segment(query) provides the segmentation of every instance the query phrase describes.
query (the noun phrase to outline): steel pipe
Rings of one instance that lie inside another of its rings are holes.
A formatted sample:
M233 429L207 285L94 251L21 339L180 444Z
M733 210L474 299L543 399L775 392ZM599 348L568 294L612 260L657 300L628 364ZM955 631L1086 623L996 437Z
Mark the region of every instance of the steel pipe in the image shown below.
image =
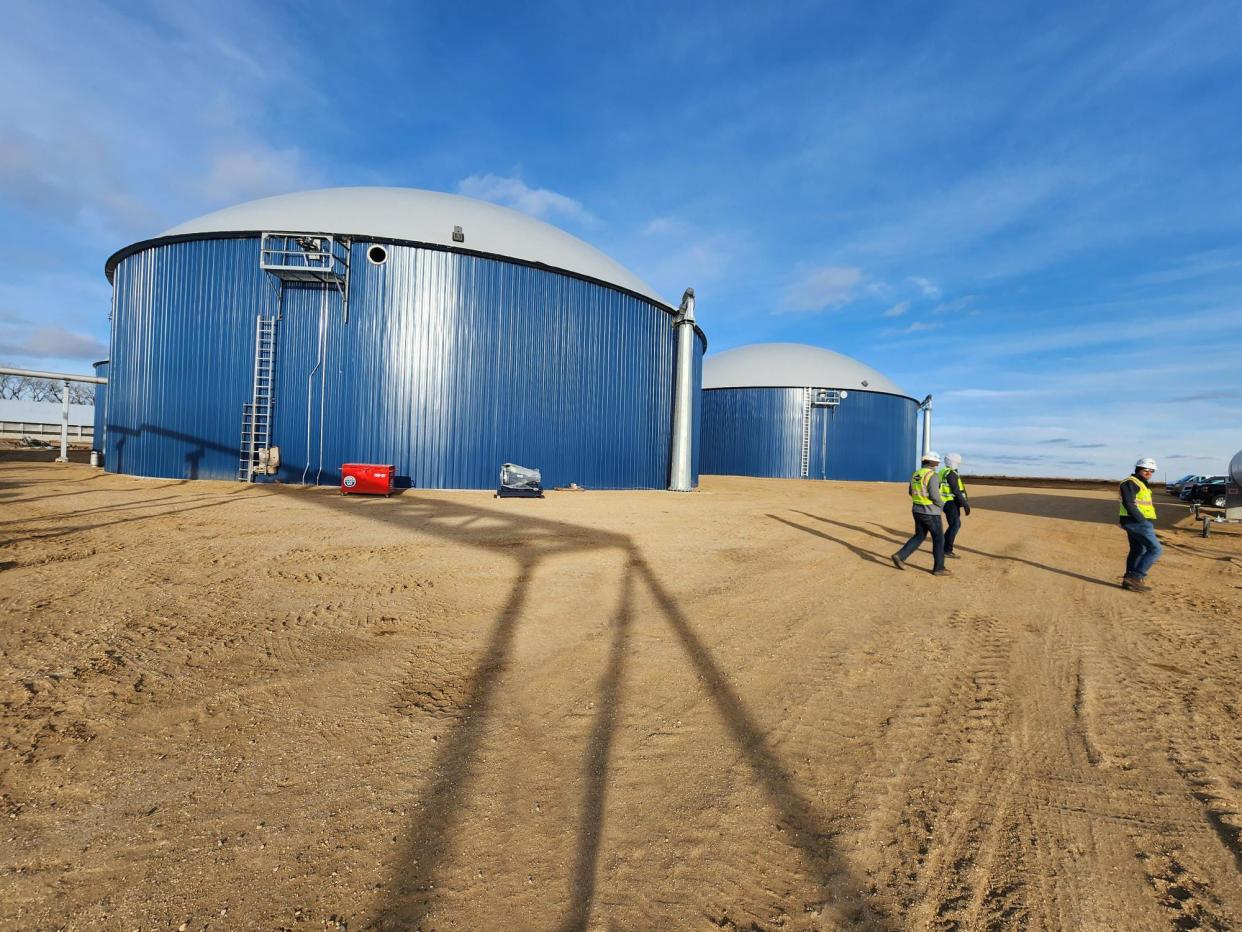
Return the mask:
M29 370L7 367L0 367L0 375L13 375L32 378L38 378L53 381L88 383L95 384L108 384L108 379L104 377Z
M61 446L60 455L55 461L68 463L68 439L69 417L69 380L62 380L62 410L61 433Z
M931 420L932 418L932 395L929 394L920 405L920 409L923 415L923 424L921 458L927 454L932 448Z
M686 288L675 322L677 341L669 490L687 492L693 489L692 459L693 443L693 405L695 318L695 296L692 288Z

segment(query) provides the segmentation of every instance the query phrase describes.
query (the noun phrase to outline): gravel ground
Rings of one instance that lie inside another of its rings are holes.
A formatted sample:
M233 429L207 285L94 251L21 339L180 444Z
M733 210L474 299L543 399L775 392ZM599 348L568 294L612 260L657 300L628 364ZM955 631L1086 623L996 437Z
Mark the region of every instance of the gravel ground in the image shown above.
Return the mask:
M0 914L0 927L15 929L1004 929L1145 930L1242 928L1242 533L1227 527L1202 540L1181 507L1163 502L1165 551L1148 596L1117 587L1126 546L1110 491L977 485L951 578L932 577L926 550L899 573L887 559L909 532L903 486L707 477L698 493L551 493L546 500L494 500L489 494L410 491L386 501L290 487L131 479L78 464L0 461Z

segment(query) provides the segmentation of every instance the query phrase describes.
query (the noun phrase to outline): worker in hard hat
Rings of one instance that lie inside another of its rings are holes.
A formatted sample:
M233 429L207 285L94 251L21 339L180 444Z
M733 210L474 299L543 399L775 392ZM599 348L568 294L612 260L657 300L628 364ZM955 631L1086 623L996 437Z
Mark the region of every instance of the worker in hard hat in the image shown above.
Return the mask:
M1128 535L1130 547L1122 587L1130 591L1147 592L1151 590L1145 579L1151 567L1163 552L1155 533L1154 524L1157 515L1148 483L1158 467L1154 459L1145 457L1137 461L1133 473L1120 483L1120 524Z
M891 556L892 563L900 570L905 570L905 562L918 549L929 533L932 539L934 560L933 575L952 575L944 566L944 530L942 519L944 499L941 494L938 472L941 461L939 454L928 450L922 457L922 466L912 475L909 485L915 529L914 533L901 550Z
M949 453L944 456L944 465L937 471L941 495L944 501L943 510L947 525L945 533L944 550L945 558L959 558L954 549L954 543L961 527L961 514L970 515L970 506L959 471L962 460L960 453Z

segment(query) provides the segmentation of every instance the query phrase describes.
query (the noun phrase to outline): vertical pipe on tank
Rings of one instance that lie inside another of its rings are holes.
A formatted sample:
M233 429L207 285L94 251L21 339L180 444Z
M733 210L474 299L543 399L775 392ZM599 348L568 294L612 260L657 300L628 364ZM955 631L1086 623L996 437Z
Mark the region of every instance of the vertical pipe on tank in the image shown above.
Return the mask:
M921 457L926 455L932 448L931 430L932 408L932 395L929 394L920 405L920 409L923 415L923 427Z
M695 319L695 297L693 288L686 288L675 322L677 341L669 490L688 492L693 488L692 464L693 442L693 402Z
M323 293L321 298L323 310L323 347L321 353L321 360L320 375L321 381L319 401L318 454L318 466L315 483L319 485L323 467L324 427L326 380L328 348L330 336L330 320L328 312L328 304L329 286L325 285L322 289Z
M326 337L327 311L326 289L321 292L320 318L318 328L318 342L316 354L316 364L309 374L307 381L307 393L306 412L307 416L306 431L306 446L302 484L307 484L307 477L311 461L312 403L313 397L313 379L324 364L324 350ZM321 378L321 409L323 392ZM322 467L322 446L321 453L320 470Z

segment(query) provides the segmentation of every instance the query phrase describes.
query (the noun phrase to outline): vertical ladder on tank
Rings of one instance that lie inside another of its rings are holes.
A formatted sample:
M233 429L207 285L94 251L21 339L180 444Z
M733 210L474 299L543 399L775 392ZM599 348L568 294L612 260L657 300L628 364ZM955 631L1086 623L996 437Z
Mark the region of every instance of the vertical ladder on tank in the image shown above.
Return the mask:
M812 403L812 389L804 389L801 445L800 478L808 478L809 473Z
M255 358L251 402L244 404L239 462L238 481L252 482L260 451L266 449L270 443L273 396L275 341L277 317L259 315L256 320Z

